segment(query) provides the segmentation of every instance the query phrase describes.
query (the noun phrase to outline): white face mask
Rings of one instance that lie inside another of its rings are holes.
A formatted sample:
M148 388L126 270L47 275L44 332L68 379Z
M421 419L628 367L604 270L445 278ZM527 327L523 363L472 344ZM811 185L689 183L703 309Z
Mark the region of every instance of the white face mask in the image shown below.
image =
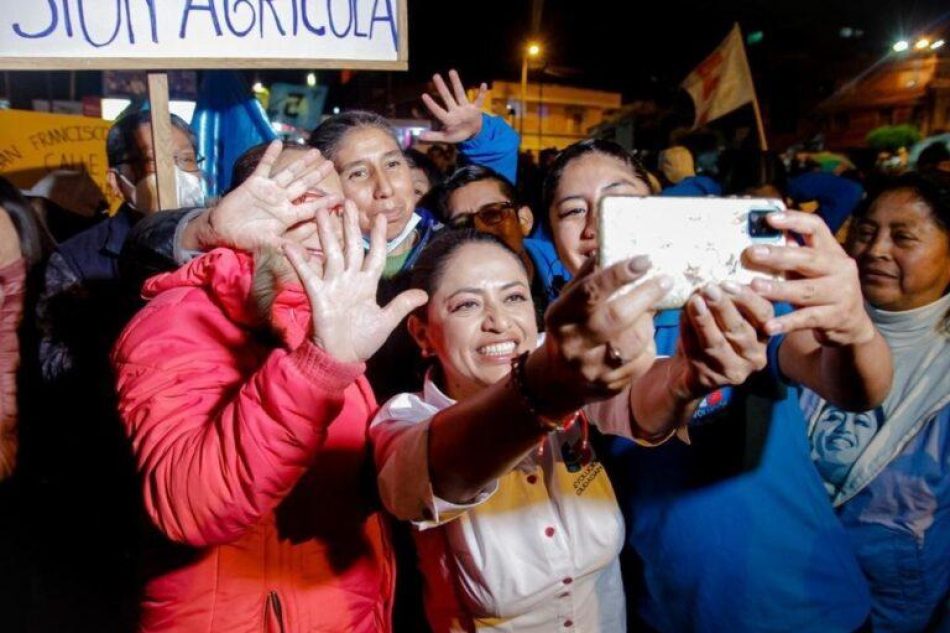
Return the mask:
M136 210L146 213L158 210L157 179L157 174L149 174L136 183L132 183L124 174L116 172L119 178L123 180L132 190L126 199L127 205ZM187 172L175 165L175 174L176 188L179 208L198 207L203 206L206 197L204 180L199 174Z
M175 170L178 204L179 208L200 207L204 205L206 197L205 182L199 173L186 172L176 165Z
M418 214L413 213L403 230L394 238L388 241L386 247L387 254L389 254L409 237L422 218ZM363 237L364 246L367 251L370 247L370 241L365 237Z

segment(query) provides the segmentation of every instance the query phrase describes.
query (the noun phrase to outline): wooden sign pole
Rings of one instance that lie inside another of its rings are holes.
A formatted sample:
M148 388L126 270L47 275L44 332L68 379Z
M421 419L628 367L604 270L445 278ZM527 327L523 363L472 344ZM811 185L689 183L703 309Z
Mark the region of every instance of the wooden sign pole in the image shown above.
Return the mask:
M170 119L168 77L166 73L148 73L148 89L150 105L152 138L158 188L158 201L160 210L175 209L179 204L175 179L174 160L173 127Z

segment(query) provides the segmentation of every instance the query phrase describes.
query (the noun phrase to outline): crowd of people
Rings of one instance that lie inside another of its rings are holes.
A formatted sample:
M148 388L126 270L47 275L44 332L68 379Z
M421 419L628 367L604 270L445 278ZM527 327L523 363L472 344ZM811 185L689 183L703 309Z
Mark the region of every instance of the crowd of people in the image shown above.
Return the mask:
M698 173L690 149L671 146L651 169L611 140L586 139L548 156L541 181L519 182L519 136L500 118L483 113L484 85L471 100L454 70L422 99L441 130L425 134L438 156L401 147L387 119L358 109L327 117L309 136L309 146L264 145L248 148L234 166L231 191L206 207L194 135L184 121L173 119L174 171L182 209L158 211L150 114L137 111L118 120L108 134L109 184L124 203L114 215L52 246L41 241L42 222L15 188L0 180L0 513L0 605L9 630L148 631L715 632L923 632L950 627L950 161L937 161L888 180L805 169L791 177L776 155L745 150L722 151L716 169ZM789 207L766 221L790 237L785 245L752 246L740 256L763 276L747 285L728 282L703 286L678 310L655 309L673 283L641 255L605 268L597 266L599 204L605 195L781 198Z

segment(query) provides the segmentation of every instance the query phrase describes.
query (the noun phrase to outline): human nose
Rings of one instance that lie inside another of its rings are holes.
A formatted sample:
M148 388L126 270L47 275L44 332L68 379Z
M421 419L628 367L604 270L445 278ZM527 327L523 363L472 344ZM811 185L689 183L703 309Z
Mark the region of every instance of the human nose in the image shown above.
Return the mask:
M501 333L508 329L511 324L511 318L504 306L494 301L491 301L486 304L485 317L483 323L483 329L493 332Z
M586 240L593 240L597 238L597 227L599 216L596 203L588 207L589 209L586 215L586 219L582 233L582 238Z
M377 173L375 194L377 198L387 198L393 196L393 189L391 179L383 170Z

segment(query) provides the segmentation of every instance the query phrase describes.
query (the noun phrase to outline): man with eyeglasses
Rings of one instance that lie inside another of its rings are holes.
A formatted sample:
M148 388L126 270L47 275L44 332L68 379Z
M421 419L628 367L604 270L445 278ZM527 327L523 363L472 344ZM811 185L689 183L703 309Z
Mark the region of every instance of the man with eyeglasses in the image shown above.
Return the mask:
M51 256L47 265L44 289L37 307L43 334L40 357L44 379L50 384L71 370L77 345L89 340L89 332L75 330L88 324L60 327L81 322L78 316L94 309L93 317L98 324L114 315L97 307L96 295L112 291L119 281L119 254L133 225L141 218L158 210L157 181L150 115L149 110L139 110L116 121L107 134L108 182L111 191L123 201L116 213L59 245ZM172 135L175 176L180 206L200 206L204 201L204 183L196 150L196 138L189 126L179 117L172 115Z
M557 296L567 274L550 244L542 239L529 238L534 219L530 207L518 203L514 186L503 176L489 168L477 165L469 165L459 169L437 188L435 195L435 211L445 225L451 228L471 228L494 235L520 256L528 271L532 286L532 296L541 316L548 305Z

